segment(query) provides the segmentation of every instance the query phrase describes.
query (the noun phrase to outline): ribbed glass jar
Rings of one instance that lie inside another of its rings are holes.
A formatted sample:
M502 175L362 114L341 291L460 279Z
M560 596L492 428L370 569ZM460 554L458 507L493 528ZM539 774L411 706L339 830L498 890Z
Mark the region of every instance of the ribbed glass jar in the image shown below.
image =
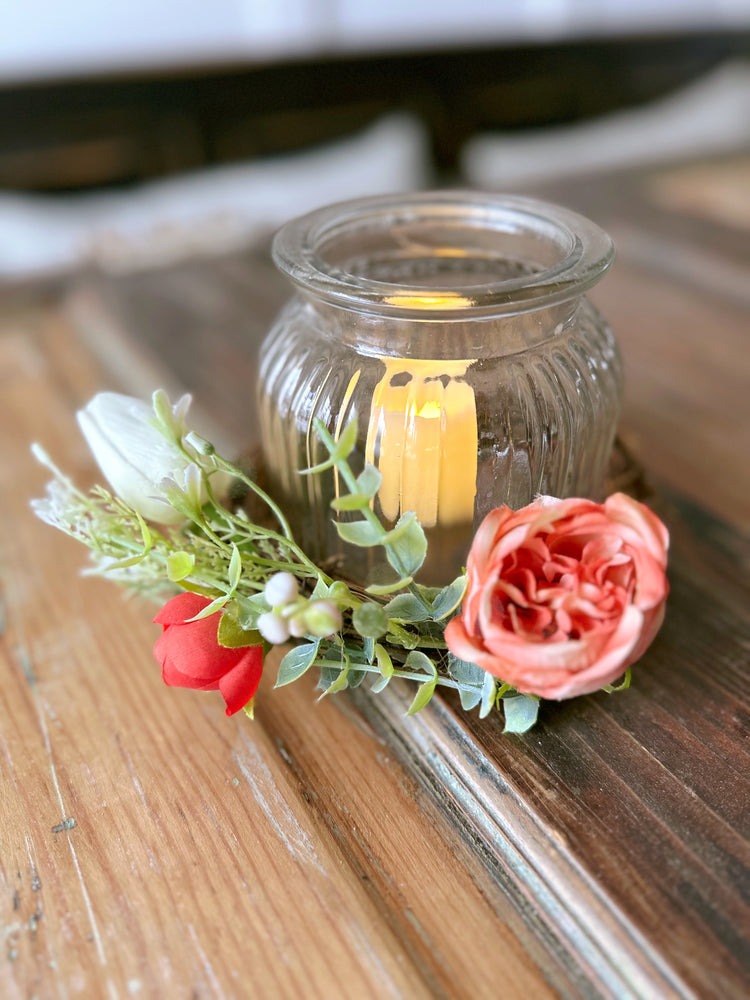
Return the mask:
M358 423L358 446L351 463L357 468L372 462L384 476L374 509L389 524L406 510L416 510L431 543L422 581L445 583L464 562L472 536L483 515L502 503L517 509L538 495L600 496L620 407L621 363L611 331L584 295L611 264L614 249L608 236L588 220L563 208L523 198L450 191L378 197L329 206L287 224L276 236L273 251L276 264L295 284L296 292L265 339L261 353L259 396L263 452L272 492L283 502L303 547L320 561L339 558L341 571L357 580L373 573L371 550L353 550L339 542L329 504L341 486L335 473L302 477L298 470L319 463L326 455L312 427L319 417L335 438L352 419Z

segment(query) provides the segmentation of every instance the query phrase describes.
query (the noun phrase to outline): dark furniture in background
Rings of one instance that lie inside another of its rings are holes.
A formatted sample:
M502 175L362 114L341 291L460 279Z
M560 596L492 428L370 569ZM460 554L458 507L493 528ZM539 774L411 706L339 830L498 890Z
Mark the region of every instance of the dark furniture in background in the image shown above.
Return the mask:
M750 32L719 32L633 38L615 38L505 47L501 45L451 51L215 67L168 73L61 81L0 88L0 187L44 191L77 190L94 186L126 184L207 165L293 151L355 132L386 111L401 109L416 114L428 126L437 181L448 182L455 176L460 148L469 136L485 129L514 129L566 123L653 99L697 77L730 56L750 55Z

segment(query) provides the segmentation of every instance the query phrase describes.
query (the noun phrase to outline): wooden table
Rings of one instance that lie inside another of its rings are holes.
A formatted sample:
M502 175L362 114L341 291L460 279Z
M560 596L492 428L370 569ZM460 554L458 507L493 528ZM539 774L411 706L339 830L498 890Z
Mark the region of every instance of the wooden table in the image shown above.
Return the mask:
M484 997L738 998L750 994L748 943L748 589L742 533L750 520L748 464L750 158L558 187L552 196L584 210L613 233L620 260L594 297L618 331L629 380L621 433L642 466L673 536L670 607L664 629L635 672L632 690L614 697L602 694L544 708L539 727L526 736L502 736L495 721L464 715L448 697L406 720L404 690L314 702L313 679L275 693L270 663L252 723L241 715L226 720L219 696L164 688L153 655L152 608L103 581L79 576L83 550L32 518L27 501L42 492L47 474L29 457L28 442L38 440L78 480L94 481L93 463L75 425L74 410L106 386L144 396L157 385L193 390L204 428L233 448L252 438L253 347L286 292L262 248L242 255L114 279L74 276L59 288L7 293L0 309L0 475L2 556L0 902L3 912L0 995L7 998Z

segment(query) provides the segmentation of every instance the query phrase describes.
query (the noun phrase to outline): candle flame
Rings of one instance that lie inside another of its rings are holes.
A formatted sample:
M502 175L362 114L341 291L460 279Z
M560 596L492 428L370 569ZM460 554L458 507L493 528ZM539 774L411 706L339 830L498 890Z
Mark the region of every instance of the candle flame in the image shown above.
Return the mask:
M421 294L417 295L399 294L385 298L386 303L406 309L433 310L446 310L470 307L475 303L472 299L455 292L446 291L433 294Z

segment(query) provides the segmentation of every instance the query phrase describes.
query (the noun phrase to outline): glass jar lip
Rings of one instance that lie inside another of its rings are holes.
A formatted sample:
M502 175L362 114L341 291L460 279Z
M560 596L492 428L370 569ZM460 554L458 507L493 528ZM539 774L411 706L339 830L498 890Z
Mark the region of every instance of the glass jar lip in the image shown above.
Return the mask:
M276 265L297 285L330 304L361 312L394 315L417 320L465 320L476 316L507 315L529 312L578 297L598 281L614 260L614 246L608 234L584 216L561 206L528 197L457 190L412 192L355 199L325 206L293 220L282 227L274 238L272 252ZM429 222L456 225L512 236L535 237L555 245L560 255L554 263L518 277L489 282L461 284L458 300L447 306L434 287L382 281L342 269L324 258L320 248L325 242L365 228L387 230L389 224ZM409 307L409 301L421 300L418 307Z

